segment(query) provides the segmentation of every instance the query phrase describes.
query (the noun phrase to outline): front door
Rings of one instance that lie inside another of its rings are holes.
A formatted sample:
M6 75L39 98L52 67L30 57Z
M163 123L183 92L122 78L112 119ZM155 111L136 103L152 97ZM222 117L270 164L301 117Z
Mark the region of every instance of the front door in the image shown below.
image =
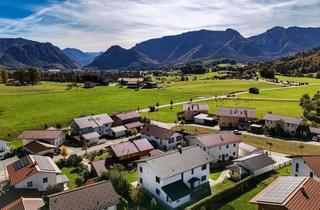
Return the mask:
M222 161L225 161L225 155L223 153L222 157Z

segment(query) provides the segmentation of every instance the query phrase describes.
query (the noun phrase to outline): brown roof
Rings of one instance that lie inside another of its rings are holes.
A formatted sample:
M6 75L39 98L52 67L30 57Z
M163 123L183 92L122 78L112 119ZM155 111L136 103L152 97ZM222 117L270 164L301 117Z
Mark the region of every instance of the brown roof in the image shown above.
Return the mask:
M115 114L114 116L119 119L123 121L126 120L134 118L138 118L141 117L140 113L136 112L137 111L133 111L131 112L123 113Z
M271 206L273 207L278 206L282 206L286 209L291 210L300 210L304 209L311 210L320 210L320 183L311 178L307 177L292 177L288 176L286 177L279 177L266 188L253 198L249 202L256 204L261 204L265 206ZM282 187L280 193L279 190L280 183L282 183ZM283 198L283 199L278 200L279 196ZM289 187L287 189L283 188L287 186ZM297 180L297 184L293 183Z
M11 203L0 210L40 210L45 204L42 198L26 198L20 197L20 198Z
M163 140L168 140L177 132L164 128L160 127L156 125L151 124L147 124L141 131L141 133L147 135L156 137Z
M136 122L128 123L124 125L127 129L139 128L143 126L144 124L139 121Z
M97 174L97 176L100 176L102 173L103 172L107 170L106 165L106 160L104 159L102 160L100 160L91 162L91 166Z
M9 190L5 190L1 191L0 200L0 209L3 210L7 210L11 209L18 210L29 210L29 209L33 210L36 208L31 208L30 205L31 204L36 207L40 207L41 202L42 204L41 194L38 190L32 189L27 189L9 188Z
M320 155L298 155L294 156L288 156L291 158L299 157L303 159L304 161L309 167L313 172L313 173L319 177L320 177Z
M80 187L72 190L68 190L60 193L53 194L48 196L49 202L49 208L52 210L75 210L73 209L82 210L94 210L105 209L112 206L119 204L119 199L117 194L111 182L109 181L102 181L97 183L90 185Z
M133 141L133 142L139 151L146 151L154 149L154 148L147 139L141 139L137 140Z
M21 139L26 139L33 140L31 139L40 140L38 139L46 140L53 140L59 137L62 133L62 131L60 130L35 130L33 131L25 131L17 137Z
M26 158L28 160L29 164L16 171L14 168L14 163L11 164L7 166L7 169L9 176L11 184L12 185L14 185L20 182L30 176L38 172L37 171L37 170L30 157L31 157L30 155L23 157Z
M280 121L280 120L285 122L286 123L292 124L299 125L303 122L303 118L292 117L284 115L268 114L270 113L266 114L263 118L263 120L274 121Z
M225 132L213 133L205 134L193 136L187 136L186 139L188 140L195 139L197 140L207 148L211 148L223 145L231 144L236 143L240 143L241 141L241 139L239 135L236 135L231 132L229 132L223 131Z
M208 104L183 104L183 111L208 111L209 109L209 108Z
M313 134L315 134L319 135L320 133L320 128L310 127L308 128L310 128L310 132Z
M130 141L126 142L112 145L110 146L113 151L117 157L119 157L127 155L145 151L152 150L153 148L153 147L147 139L138 139L140 140Z
M256 118L256 109L254 108L247 108L229 107L218 107L216 113L217 116L235 117L252 118Z
M34 154L45 151L56 148L55 146L45 143L38 141L34 141L24 146L25 149Z

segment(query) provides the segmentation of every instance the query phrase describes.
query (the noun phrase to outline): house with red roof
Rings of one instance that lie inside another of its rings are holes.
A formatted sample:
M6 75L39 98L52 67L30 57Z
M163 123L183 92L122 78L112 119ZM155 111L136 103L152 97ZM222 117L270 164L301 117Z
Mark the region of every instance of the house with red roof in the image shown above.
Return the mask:
M310 177L314 179L319 182L320 182L320 155L298 155L296 156L290 156L291 159L292 157L292 166L291 175L294 176L299 176Z
M7 169L10 181L11 186L14 186L14 188L23 189L35 189L39 191L46 191L49 186L55 186L63 190L67 188L67 184L69 180L66 176L62 174L62 173L58 167L50 157L41 156L35 155L29 155L22 158L7 166Z
M133 112L120 113L112 115L111 118L112 118L114 122L113 123L114 126L124 125L130 123L141 121L141 117L140 113L136 111L131 111Z
M198 146L211 156L213 160L213 163L217 162L221 162L238 158L239 144L241 141L240 136L235 134L231 132L228 132L224 131L226 132L213 133L187 136L185 137L189 144L190 145L194 145Z

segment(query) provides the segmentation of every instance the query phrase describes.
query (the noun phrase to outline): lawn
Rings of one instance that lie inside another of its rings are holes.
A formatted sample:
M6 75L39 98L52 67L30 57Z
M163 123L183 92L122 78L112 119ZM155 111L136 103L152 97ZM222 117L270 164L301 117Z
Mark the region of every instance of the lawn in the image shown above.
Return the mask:
M310 97L313 97L316 92L320 90L320 85L312 85L308 86L299 86L287 88L272 90L264 90L260 91L260 94L252 94L246 93L248 94L242 94L238 96L240 97L261 98L273 98L292 99L300 99L303 94L309 94Z
M221 106L238 107L248 107L257 109L257 118L262 118L266 113L271 112L275 114L281 114L295 116L302 116L303 114L302 108L299 106L299 102L277 101L272 101L237 99L219 99L221 100L216 100L204 101L200 103L202 104L206 103L210 105L209 106L210 111L209 112L215 114L217 107ZM177 105L179 106L174 106L172 110L168 107L162 108L155 112L142 113L142 115L151 119L154 120L166 122L173 122L177 120L177 112L182 112L182 105Z
M291 155L297 155L301 154L301 150L299 147L299 143L293 142L289 140L271 140L272 144L271 149L272 151L286 154ZM242 135L242 139L245 143L256 146L262 148L266 150L270 150L270 146L266 140L270 140L270 138L257 137L253 136L246 135ZM303 154L320 154L320 146L311 145L307 144L304 144L304 146L303 151L302 149Z
M222 207L219 209L222 210L238 209L253 210L257 210L259 206L252 204L250 204L249 201L267 186L272 183L277 176L287 176L291 175L291 165L280 169L276 171L275 176L276 177L270 177L262 181L249 191L243 194L239 197L226 204Z
M217 180L220 176L222 172L224 169L225 168L218 168L216 169L212 169L210 172L210 176L209 174L210 178L210 179L215 180Z
M195 126L185 125L179 125L174 127L173 126L172 130L179 131L182 129L183 129L185 133L187 133L191 135L204 134L215 132L219 132L218 131L208 128L199 127Z
M211 96L222 95L230 93L246 91L251 87L256 87L260 89L263 88L269 88L280 87L270 83L253 81L247 80L202 80L192 81L188 80L190 81L172 83L168 85L166 89L172 91L179 92L179 94L184 93L194 94L200 96Z
M129 183L132 183L138 180L138 174L136 170L131 170L133 171L129 171L127 175L127 179Z
M76 183L75 182L78 177L80 177L78 173L76 172L77 168L78 167L65 167L61 169L61 172L69 178L69 182L68 187L72 189L77 187Z
M276 79L277 77L279 81L292 81L296 82L305 83L313 84L318 83L319 85L320 81L320 80L316 78L299 77L294 77L280 76L276 76Z
M104 160L108 158L109 156L107 152L105 152L100 155L95 156L94 161Z
M179 82L170 84L170 87L162 89L153 89L136 91L115 86L109 87L97 87L90 89L78 88L71 90L65 90L67 83L57 83L43 82L39 85L33 87L31 86L26 87L0 86L0 92L7 93L0 98L0 139L8 139L8 133L14 139L21 131L28 129L42 129L46 125L53 126L59 123L66 127L73 118L81 116L106 112L110 114L118 112L134 110L138 108L144 108L157 103L162 104L168 104L172 100L176 102L188 100L191 98L196 98L202 95L214 95L225 94L231 92L246 90L250 87L254 86L261 87L273 87L274 85L262 82L235 80L212 80L208 81L199 81ZM171 120L173 119L171 114Z

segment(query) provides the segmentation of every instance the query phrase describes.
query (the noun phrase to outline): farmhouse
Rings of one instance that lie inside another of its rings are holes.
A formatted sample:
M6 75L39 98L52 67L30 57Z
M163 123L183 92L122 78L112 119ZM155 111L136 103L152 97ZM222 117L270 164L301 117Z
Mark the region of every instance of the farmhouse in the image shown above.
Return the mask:
M145 80L144 78L119 78L118 81L119 84L122 85L127 86L127 88L131 88L135 89L138 88L142 86Z
M40 141L49 144L53 145L56 147L58 147L65 143L65 135L63 131L59 130L35 130L31 131L23 131L23 133L18 136L18 138L23 140L23 145L26 145L34 141Z
M193 146L194 145L198 146L208 154L212 157L213 163L226 161L238 158L239 142L240 144L241 140L239 136L234 134L231 132L221 132L217 133L212 133L193 136L187 136L186 138L189 144Z
M44 191L50 186L55 186L63 191L67 186L68 178L62 174L60 170L50 157L39 156L35 155L28 155L7 166L8 175L9 173L10 184L16 188L32 189L36 189L40 191Z
M265 122L265 127L272 131L276 133L292 135L296 135L299 127L303 122L303 118L292 117L283 115L269 114L268 112L263 118L263 119Z
M147 139L152 143L165 150L167 150L174 149L177 145L181 144L183 137L182 135L171 130L157 126L158 125L148 124L141 131L141 135L142 137Z
M137 122L141 121L141 116L139 112L135 111L131 112L123 113L120 113L112 115L112 118L114 122L113 125L115 126L124 125L130 123Z
M137 163L139 183L143 188L167 205L172 208L176 208L190 201L190 198L194 190L200 189L209 183L209 164L212 160L211 157L198 147L188 147L186 148L178 148L178 150L168 152L158 156L139 160Z
M48 205L50 210L69 210L73 209L90 210L100 209L109 210L116 210L119 203L119 197L116 192L111 182L112 181L103 181L92 184L84 186L74 189L54 194L48 195Z
M208 104L195 104L192 103L188 104L183 104L183 116L184 120L188 121L192 121L194 120L194 116L201 114L208 114L209 110L209 108Z
M84 117L74 119L71 124L71 133L74 135L81 135L89 133L96 132L100 134L101 136L106 135L107 135L110 129L113 122L113 120L106 114L102 114L98 115L95 115Z
M0 141L0 160L4 158L6 154L8 154L10 151L10 149L7 141L1 140Z
M230 169L229 173L231 178L235 180L241 180L243 177L248 175L257 176L262 174L273 170L273 166L275 162L272 158L265 154L266 153L260 152L262 153L257 153L253 154L234 160L233 161L233 165L229 166L228 168Z
M297 156L290 156L291 159L292 157L292 176L299 176L310 177L314 179L319 182L320 182L320 155L299 155Z
M244 129L249 127L252 121L256 119L256 109L252 108L247 108L227 107L218 107L216 113L217 118L218 116L218 123L220 127L225 128L235 128Z
M295 177L288 176L284 177L279 177L252 199L251 198L250 203L257 204L259 209L268 210L282 209L285 210L313 210L320 209L320 204L319 200L320 192L320 183L316 181L311 178L305 177Z

